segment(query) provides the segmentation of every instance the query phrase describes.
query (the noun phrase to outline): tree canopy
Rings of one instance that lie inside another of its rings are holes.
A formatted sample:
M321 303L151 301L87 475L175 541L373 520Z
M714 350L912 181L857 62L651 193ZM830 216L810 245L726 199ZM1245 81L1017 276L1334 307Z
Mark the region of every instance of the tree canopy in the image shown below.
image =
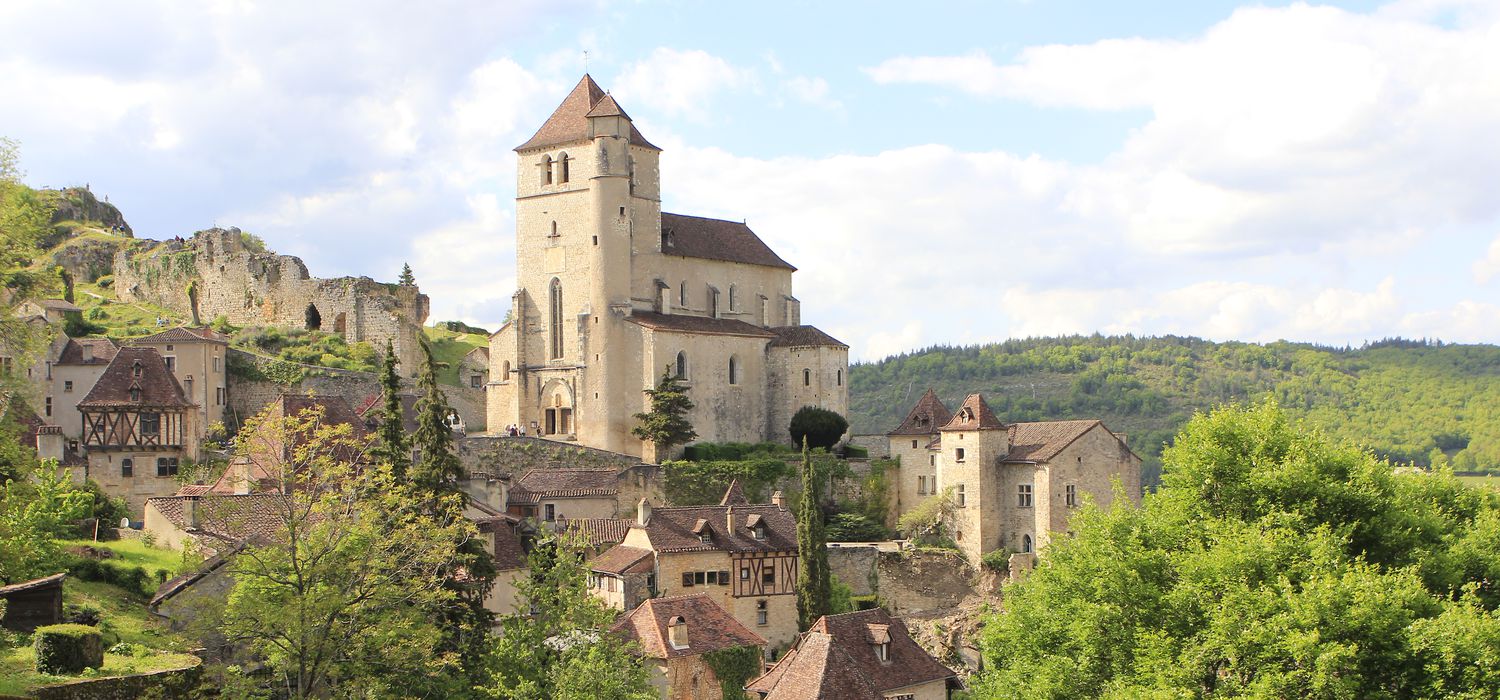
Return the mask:
M652 442L660 459L674 446L689 443L698 436L686 416L696 405L687 397L687 388L682 385L682 378L677 376L669 366L659 380L655 388L646 390L650 403L650 411L633 415L639 423L631 431L634 436Z
M813 406L803 406L793 416L789 425L789 432L794 444L808 445L814 448L832 448L848 429L848 421L835 411Z
M976 694L996 698L1150 697L1459 698L1493 697L1500 689L1500 588L1500 495L1464 486L1446 473L1398 473L1390 464L1293 423L1279 406L1268 402L1245 408L1224 408L1194 418L1164 455L1163 486L1138 508L1082 508L1069 524L1074 536L1056 538L1028 579L1005 589L1005 610L989 618L981 641L987 669Z

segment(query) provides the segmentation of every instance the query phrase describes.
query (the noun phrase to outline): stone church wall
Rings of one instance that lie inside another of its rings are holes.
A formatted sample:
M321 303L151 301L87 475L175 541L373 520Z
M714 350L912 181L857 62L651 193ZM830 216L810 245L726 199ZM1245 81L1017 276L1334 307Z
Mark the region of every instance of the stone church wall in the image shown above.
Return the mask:
M189 283L198 281L198 317L203 323L223 315L232 325L310 328L309 317L316 315L319 329L340 334L350 343L366 341L380 350L390 340L402 368L409 372L418 365L420 333L429 311L428 298L415 287L382 284L367 277L313 278L300 258L248 251L238 228L202 230L189 239L162 242L139 256L122 251L114 257L115 290L121 301L145 301L190 314L193 308L188 293Z

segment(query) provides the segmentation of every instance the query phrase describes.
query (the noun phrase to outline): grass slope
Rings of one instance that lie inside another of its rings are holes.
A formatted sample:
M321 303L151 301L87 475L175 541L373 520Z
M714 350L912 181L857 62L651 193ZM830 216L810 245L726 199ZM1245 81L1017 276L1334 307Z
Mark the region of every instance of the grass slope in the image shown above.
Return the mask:
M458 375L458 366L463 357L477 347L484 347L488 345L488 337L481 333L456 332L435 326L430 326L423 329L431 345L435 361L438 363L438 379L441 384L460 385L460 379Z
M1196 412L1223 403L1273 397L1292 414L1334 437L1370 448L1382 457L1424 465L1447 464L1458 470L1500 471L1500 347L1485 345L1442 345L1417 341L1385 341L1354 350L1280 342L1265 345L1178 337L1151 338L1091 336L1018 340L971 347L937 347L850 367L850 421L856 433L881 433L896 426L924 390L931 386L952 410L968 392L982 392L1003 421L1101 418L1114 431L1128 433L1131 446L1145 459L1148 478L1159 472L1161 446Z

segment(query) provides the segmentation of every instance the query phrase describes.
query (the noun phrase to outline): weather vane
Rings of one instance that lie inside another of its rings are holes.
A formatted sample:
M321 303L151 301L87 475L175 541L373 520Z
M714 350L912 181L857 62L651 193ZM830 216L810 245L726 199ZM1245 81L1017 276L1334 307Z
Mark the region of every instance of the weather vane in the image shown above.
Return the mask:
M583 50L583 58L585 65L585 72L587 73L589 69L589 50Z

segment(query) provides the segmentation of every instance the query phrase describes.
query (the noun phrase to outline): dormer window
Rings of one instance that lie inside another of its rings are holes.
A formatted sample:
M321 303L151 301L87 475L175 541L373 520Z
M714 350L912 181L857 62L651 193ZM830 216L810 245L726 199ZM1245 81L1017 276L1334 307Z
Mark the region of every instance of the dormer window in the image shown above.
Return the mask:
M687 626L685 620L682 616L675 616L668 621L668 639L669 643L674 650L680 650L688 648L689 643Z
M890 649L891 637L888 625L880 624L871 624L867 626L868 638L879 661L885 663L890 663Z
M660 240L662 250L665 251L675 245L675 239L671 229L662 229Z
M141 362L138 360L133 362L132 369L132 376L138 378L142 376L143 368Z
M706 531L699 534L700 542L705 543L711 543L712 539L711 532Z
M753 535L756 540L765 540L766 536L766 532L764 526L757 526L753 528Z
M889 651L890 646L889 642L875 645L876 655L879 660L884 663L890 661Z
M141 390L137 387L131 387L129 391L130 397L130 401L138 403L141 399Z

